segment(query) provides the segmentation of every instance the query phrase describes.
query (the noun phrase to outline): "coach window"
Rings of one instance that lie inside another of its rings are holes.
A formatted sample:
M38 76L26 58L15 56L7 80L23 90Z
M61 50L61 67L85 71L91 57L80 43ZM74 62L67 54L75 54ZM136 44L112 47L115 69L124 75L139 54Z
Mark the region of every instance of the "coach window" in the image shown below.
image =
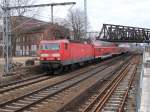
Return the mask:
M67 51L68 47L68 44L66 42L65 44L65 48Z

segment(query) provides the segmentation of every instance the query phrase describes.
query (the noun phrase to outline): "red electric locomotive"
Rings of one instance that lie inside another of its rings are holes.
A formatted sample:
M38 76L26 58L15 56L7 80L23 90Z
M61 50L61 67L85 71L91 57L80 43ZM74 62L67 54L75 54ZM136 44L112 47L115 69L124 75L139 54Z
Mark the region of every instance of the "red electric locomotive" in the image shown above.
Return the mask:
M78 42L70 41L65 39L63 40L59 40L41 41L40 44L40 52L39 50L40 58L40 62L44 69L46 69L52 72L57 69L61 70L65 66L77 63L88 61L94 59L94 56L93 45L86 42Z

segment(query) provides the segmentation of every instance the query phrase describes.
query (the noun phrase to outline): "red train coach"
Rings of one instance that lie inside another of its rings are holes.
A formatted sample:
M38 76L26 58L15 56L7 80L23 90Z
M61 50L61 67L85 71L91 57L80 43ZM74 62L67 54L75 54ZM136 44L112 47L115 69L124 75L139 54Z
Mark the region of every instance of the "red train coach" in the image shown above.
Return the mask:
M63 40L59 40L41 41L40 44L40 48L39 52L40 56L40 62L43 67L51 71L55 70L56 69L60 69L65 66L67 65L71 65L71 64L83 62L94 59L94 56L93 45L86 42L80 42L70 41L65 39Z
M100 58L109 57L113 55L120 54L120 48L115 44L110 42L98 41L94 41L93 43L94 49L94 53L95 59Z

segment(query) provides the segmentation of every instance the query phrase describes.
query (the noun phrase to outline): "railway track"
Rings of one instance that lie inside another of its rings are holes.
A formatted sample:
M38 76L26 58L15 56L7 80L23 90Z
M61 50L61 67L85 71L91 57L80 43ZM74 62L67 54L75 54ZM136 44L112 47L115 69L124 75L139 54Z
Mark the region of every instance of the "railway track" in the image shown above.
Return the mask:
M93 68L93 66L90 70L86 70L79 73L78 74L66 79L51 85L48 85L39 89L28 93L21 96L5 102L1 103L0 104L0 111L2 112L6 112L10 111L15 112L19 112L25 110L27 110L37 104L59 93L64 91L69 88L73 87L73 86L78 84L79 83L83 82L83 81L95 76L100 72L108 68L110 69L110 67L114 65L114 63L119 61L119 58L115 58L115 59L107 61L103 63L99 64ZM103 65L104 64L106 65Z
M0 86L0 94L2 94L9 91L20 88L26 86L36 83L46 80L50 79L51 78L53 77L51 76L46 76L45 77L46 73L43 73L43 74L30 78L23 80L22 80L12 83L6 85Z
M45 77L46 73L43 73L43 74L36 76L26 79L20 80L12 83L8 83L10 84L0 86L0 94L4 94L3 93L11 91L17 89L27 86L33 84L46 80L53 78L55 76L46 76ZM97 66L97 67L101 66L109 61L110 60L102 62L102 64L98 65ZM83 69L85 68L81 69L81 70L86 72L89 71L88 68L85 70ZM120 57L115 57L118 58Z
M6 87L17 84L23 82L24 82L35 79L36 78L43 76L43 74L41 75L35 76L27 78L20 80L9 83L5 84L1 84L0 87L1 88Z
M89 95L86 100L82 102L82 104L80 103L77 105L73 107L69 107L66 109L65 109L66 107L64 107L63 111L67 111L72 112L72 111L81 112L117 112L122 112L124 111L124 107L127 97L129 93L130 88L132 84L132 82L136 72L136 69L138 62L137 56L136 58L132 59L132 61L122 68L122 70L117 73L112 79L112 80L105 81L102 87L97 86L96 90L93 91L93 88L91 91L90 97Z
M132 65L127 68L128 69L127 72L128 70L127 74L125 71L122 76L121 78L120 76L120 80L118 80L112 89L107 96L108 97L103 98L106 99L102 102L104 102L103 105L99 106L95 109L95 112L98 112L99 110L108 111L114 111L123 112L124 110L124 105L126 101L128 95L136 72L137 62L133 62L130 64Z

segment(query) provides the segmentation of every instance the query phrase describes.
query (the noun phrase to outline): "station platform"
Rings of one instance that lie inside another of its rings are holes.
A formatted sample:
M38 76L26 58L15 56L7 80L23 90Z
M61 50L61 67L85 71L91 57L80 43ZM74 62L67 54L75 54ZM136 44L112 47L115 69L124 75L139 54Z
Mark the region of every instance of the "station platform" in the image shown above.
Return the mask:
M138 112L150 112L150 46L146 46L143 53L143 61L141 74L140 87L140 94L139 107Z

